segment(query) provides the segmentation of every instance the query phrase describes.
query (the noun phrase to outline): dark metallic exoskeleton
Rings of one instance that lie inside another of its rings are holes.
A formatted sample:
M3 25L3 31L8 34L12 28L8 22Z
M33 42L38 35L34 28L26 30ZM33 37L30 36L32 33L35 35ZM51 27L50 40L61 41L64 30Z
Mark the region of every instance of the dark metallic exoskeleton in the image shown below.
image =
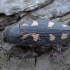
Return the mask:
M62 43L66 42L70 40L70 26L62 24L62 23L55 22L51 21L43 20L37 20L33 21L31 20L29 21L25 21L21 23L12 25L6 28L3 32L3 37L5 42L13 43L18 44L25 46L47 46L47 44L64 44Z
M25 21L20 23L9 26L3 31L3 38L4 42L13 43L19 45L23 45L21 46L28 47L26 46L37 48L38 46L46 48L49 47L46 45L57 45L57 44L61 45L66 43L70 41L70 26L62 24L62 23L55 22L51 21L43 20L36 20L32 21L34 20L28 20L30 21Z

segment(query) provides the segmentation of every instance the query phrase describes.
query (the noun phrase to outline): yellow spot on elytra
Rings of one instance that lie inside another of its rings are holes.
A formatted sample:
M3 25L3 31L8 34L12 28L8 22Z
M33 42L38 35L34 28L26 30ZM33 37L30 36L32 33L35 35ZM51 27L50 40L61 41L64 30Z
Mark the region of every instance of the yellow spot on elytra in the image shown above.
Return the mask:
M24 39L28 37L29 36L33 37L34 41L37 41L39 36L39 34L32 33L30 34L25 34L21 37Z
M48 25L48 27L52 27L55 23L53 22L49 22Z
M39 34L32 33L32 38L33 36L34 41L37 41L39 36Z
M50 34L50 41L51 41L55 40L55 36L52 34Z
M29 36L31 35L29 34L25 34L21 37L24 39L28 37Z
M30 25L33 26L38 26L38 22L36 21L35 21Z
M28 24L24 23L23 22L22 26L30 26Z
M63 33L61 37L61 39L66 39L68 36L68 34Z

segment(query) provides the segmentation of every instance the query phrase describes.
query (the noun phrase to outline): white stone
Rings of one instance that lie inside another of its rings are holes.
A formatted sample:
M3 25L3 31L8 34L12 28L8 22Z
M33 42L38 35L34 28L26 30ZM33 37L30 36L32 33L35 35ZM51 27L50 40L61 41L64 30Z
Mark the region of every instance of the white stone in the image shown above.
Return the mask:
M42 5L46 4L46 6L48 2L53 1L51 0L47 1L49 0L0 0L0 13L5 13L3 14L9 15L20 12L21 11L28 11L32 10L41 6L42 8Z

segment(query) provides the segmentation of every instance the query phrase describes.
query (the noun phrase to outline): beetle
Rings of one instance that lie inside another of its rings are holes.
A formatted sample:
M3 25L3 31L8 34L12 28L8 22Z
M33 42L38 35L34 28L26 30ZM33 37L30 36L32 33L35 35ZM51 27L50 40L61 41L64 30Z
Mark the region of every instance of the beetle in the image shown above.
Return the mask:
M13 43L18 44L25 46L31 46L29 45L39 46L37 45L43 46L41 45L46 46L48 45L46 44L60 44L64 43L64 42L69 40L70 36L70 26L62 24L63 23L53 22L54 21L40 20L33 21L31 20L32 21L28 20L30 21L25 21L21 23L12 25L6 28L3 32L3 37L5 42Z
M49 20L26 20L28 21L24 21L20 23L11 25L11 26L6 27L4 31L3 32L3 38L4 42L12 43L15 44L23 46L27 48L28 50L28 45L30 49L30 47L35 48L35 52L36 52L40 54L42 50L38 49L40 47L41 48L45 48L45 49L49 48L48 45L59 45L60 48L60 45L64 44L70 41L70 26L68 25L62 24L62 23ZM37 49L41 51L39 52L37 50ZM57 50L59 51L61 50L58 50L58 47Z

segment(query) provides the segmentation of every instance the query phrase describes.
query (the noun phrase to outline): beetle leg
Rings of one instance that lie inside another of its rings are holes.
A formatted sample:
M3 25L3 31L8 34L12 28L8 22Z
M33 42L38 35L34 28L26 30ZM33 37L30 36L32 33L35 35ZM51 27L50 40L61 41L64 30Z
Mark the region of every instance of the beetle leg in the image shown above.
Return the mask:
M22 58L24 58L30 54L30 51L28 52L21 57Z
M62 54L61 56L62 52L62 49L61 51L62 47L61 45L57 45L57 47L53 49L51 53L50 52L50 57L52 61L61 61L62 59Z
M35 59L35 67L37 62L37 57L38 57L45 53L45 47L41 46L35 46L34 49L35 53L36 53L38 54L34 57Z
M55 50L59 53L63 52L62 51L62 45L57 44L54 48L54 50Z
M65 46L63 47L62 48L62 52L63 52L69 49L70 47L70 46Z
M70 47L70 43L69 42L64 44L63 45L62 50L63 52L69 49Z
M35 58L35 65L36 67L37 60L37 56L33 57Z
M62 54L58 53L58 52L53 50L50 55L50 57L51 61L58 62L62 62Z
M35 48L34 46L34 51L40 56L45 53L46 49L45 47L41 46L36 46Z

